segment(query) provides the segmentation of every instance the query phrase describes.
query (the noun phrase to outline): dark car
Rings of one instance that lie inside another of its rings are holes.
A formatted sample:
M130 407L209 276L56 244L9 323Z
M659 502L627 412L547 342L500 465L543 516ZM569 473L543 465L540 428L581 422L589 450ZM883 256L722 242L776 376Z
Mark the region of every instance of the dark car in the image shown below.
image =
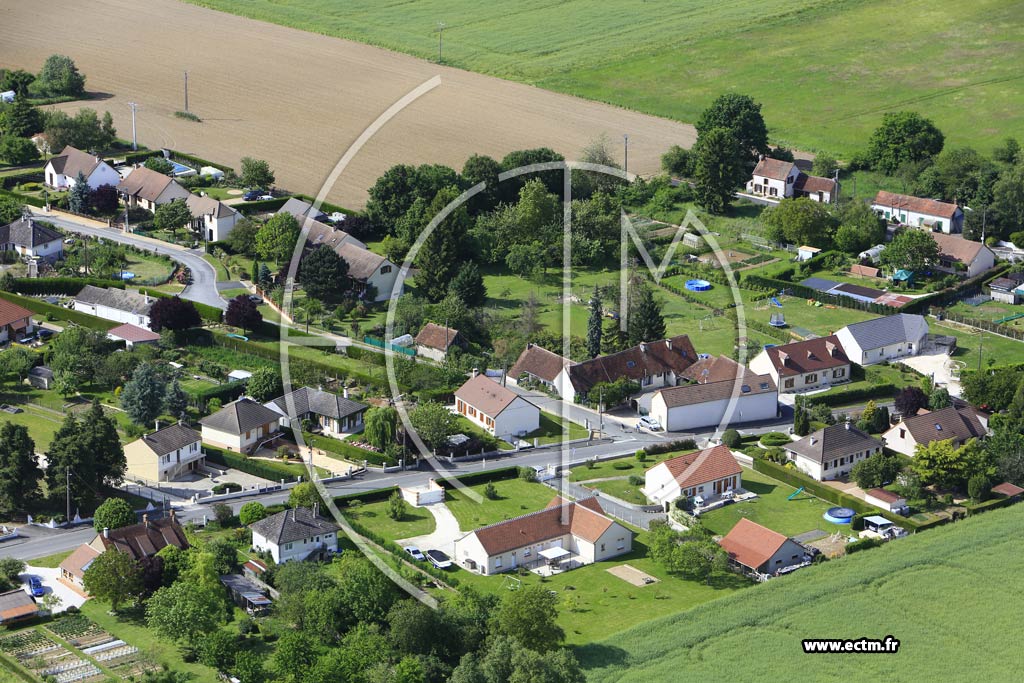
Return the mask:
M452 566L452 563L449 557L444 552L434 549L426 551L426 557L435 568L440 569L446 569Z
M251 189L242 196L245 201L254 201L258 199L263 195L266 194L264 190L258 189Z
M54 335L54 331L49 329L42 328L38 330L38 336L42 339L47 339Z
M30 592L33 597L41 597L45 595L45 591L43 585L38 577L33 576L28 579Z

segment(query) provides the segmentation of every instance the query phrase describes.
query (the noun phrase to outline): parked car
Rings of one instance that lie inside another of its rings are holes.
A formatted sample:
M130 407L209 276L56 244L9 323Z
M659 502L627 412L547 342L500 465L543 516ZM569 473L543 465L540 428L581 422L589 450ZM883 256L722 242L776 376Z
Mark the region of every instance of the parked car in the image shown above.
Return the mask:
M263 302L263 298L257 295L251 295L248 297L251 302L257 304L262 304Z
M260 198L261 196L266 194L265 190L257 189L252 189L244 193L243 198L246 201L254 201Z
M275 198L273 194L267 193L263 193L256 198L257 201L273 200Z
M42 597L46 594L44 588L39 578L35 576L31 576L28 581L30 593L34 597Z
M28 334L21 337L16 340L18 344L29 344L35 340L35 335L34 333Z
M47 339L55 334L53 330L48 329L44 328L40 328L37 333L41 339Z
M660 431L662 428L659 421L657 419L650 416L642 416L639 421L639 426L652 431Z
M407 554L411 556L414 560L421 561L425 560L423 553L415 546L408 546L403 549Z
M449 557L443 552L439 550L433 549L427 551L426 555L431 564L438 569L446 569L451 567L452 563Z

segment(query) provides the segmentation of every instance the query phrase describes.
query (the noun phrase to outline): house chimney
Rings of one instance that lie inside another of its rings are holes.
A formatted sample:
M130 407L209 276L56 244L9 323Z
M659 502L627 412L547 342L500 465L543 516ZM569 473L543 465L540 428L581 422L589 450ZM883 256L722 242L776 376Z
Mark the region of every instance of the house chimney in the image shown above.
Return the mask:
M672 340L670 339L666 339L665 341L666 347L670 350L672 350Z
M472 371L472 375L470 375L474 378L478 376L479 375L479 371L478 368L473 368Z
M816 437L812 436L810 438L810 443L811 445L815 445L817 442L817 441Z
M151 524L150 525L149 515L145 512L142 517L142 522L145 527L150 528Z
M159 419L156 419L155 422L155 431L159 431L160 429L160 423Z
M171 508L169 512L169 517L172 522L176 522L177 521L176 517L176 513L175 509Z
M646 347L646 343L644 342L640 342L639 346L641 353L646 353L647 348Z
M109 538L109 529L108 527L104 527L103 532L103 537L105 538Z
M313 507L313 514L314 518L318 517L319 515L319 502L314 502Z
M349 391L348 387L343 387L343 398L349 398Z
M837 345L832 342L826 342L826 348L829 354L834 357L837 352Z
M850 430L851 428L851 424L849 420L847 420L844 424L846 430Z

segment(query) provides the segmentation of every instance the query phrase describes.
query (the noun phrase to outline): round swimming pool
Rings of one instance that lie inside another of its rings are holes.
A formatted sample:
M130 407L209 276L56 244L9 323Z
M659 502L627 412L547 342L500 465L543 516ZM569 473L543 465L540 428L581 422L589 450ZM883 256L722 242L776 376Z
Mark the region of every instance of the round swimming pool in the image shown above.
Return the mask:
M130 271L121 271L120 278L125 281L133 279L136 277L134 273Z
M853 517L857 514L854 510L844 507L831 507L823 514L823 518L827 521L836 524L851 524Z
M687 290L698 292L703 291L707 291L711 289L711 284L709 281L701 279L691 279L686 282L685 286Z

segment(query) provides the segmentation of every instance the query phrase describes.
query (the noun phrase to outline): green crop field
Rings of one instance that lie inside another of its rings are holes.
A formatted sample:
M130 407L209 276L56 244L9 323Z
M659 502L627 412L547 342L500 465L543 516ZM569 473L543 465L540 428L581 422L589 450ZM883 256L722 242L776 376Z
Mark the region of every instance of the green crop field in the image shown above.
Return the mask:
M1009 654L1017 651L1018 618L1014 611L1005 608L1024 588L1024 539L1016 531L1024 521L1024 505L995 511L798 572L618 634L608 640L576 648L591 682L677 680L681 671L687 680L722 680L725 661L729 680L898 681L955 681L1016 680L1020 678L1018 658ZM858 654L807 656L802 651L801 638L884 638L889 634L901 642L898 655Z
M1024 34L1019 3L1003 0L964 3L953 0L910 0L900 3L898 12L885 0L811 0L794 6L760 0L729 1L695 0L682 4L665 0L578 0L568 4L531 0L515 3L480 3L467 0L425 0L417 2L355 0L341 4L327 0L189 0L195 4L310 31L378 45L426 59L437 59L437 23L444 21L444 63L692 123L707 104L724 91L744 92L763 102L773 141L806 149L848 154L862 146L884 111L916 108L934 119L952 144L988 149L1007 135L1024 135L1021 56Z

